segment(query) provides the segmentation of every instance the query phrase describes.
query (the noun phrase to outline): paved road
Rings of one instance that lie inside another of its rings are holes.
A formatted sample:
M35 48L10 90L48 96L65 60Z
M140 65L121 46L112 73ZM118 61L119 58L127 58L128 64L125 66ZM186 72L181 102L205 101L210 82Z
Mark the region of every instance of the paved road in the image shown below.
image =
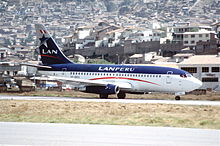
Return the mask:
M156 100L138 99L95 99L83 98L65 97L50 97L32 96L16 96L0 95L0 100L9 100L13 99L14 100L45 100L62 101L71 101L88 102L107 102L124 103L153 103L168 104L172 104L189 105L205 105L216 106L220 106L220 101L202 101L194 100L196 101L190 100L182 100L178 101L172 100Z
M59 145L90 146L220 146L220 130L189 129L185 128L174 128L154 127L132 126L121 126L99 125L90 125L68 124L57 124L35 123L22 123L0 122L0 145L54 145Z

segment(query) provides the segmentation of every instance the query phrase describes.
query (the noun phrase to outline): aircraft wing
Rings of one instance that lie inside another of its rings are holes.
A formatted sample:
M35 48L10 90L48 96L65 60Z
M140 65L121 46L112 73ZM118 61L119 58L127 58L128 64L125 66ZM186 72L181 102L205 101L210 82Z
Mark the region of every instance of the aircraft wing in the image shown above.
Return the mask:
M117 86L121 89L131 89L132 87L132 85L130 83L126 82L111 82L100 80L90 80L86 79L74 78L63 77L49 76L50 79L55 80L69 84L81 84L87 86L91 85L94 86L105 86L109 84L112 84Z
M47 68L48 69L53 67L41 65L36 64L22 63L20 64L22 65L29 66L39 68Z

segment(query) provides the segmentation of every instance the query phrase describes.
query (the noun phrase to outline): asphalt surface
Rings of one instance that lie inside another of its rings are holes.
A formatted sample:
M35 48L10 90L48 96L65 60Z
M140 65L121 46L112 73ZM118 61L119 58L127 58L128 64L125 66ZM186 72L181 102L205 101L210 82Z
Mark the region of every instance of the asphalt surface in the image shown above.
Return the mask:
M90 146L220 146L220 130L193 129L181 128L152 127L134 126L124 126L102 125L91 125L69 124L62 124L40 123L24 123L4 122L0 122L0 145L52 145L54 146L59 145Z
M36 100L61 101L69 101L86 102L106 102L123 103L151 103L168 104L186 105L199 105L216 106L220 106L220 101L209 101L191 100L182 100L178 101L174 100L157 100L139 99L97 99L83 98L65 97L54 97L28 96L16 96L0 95L0 100Z

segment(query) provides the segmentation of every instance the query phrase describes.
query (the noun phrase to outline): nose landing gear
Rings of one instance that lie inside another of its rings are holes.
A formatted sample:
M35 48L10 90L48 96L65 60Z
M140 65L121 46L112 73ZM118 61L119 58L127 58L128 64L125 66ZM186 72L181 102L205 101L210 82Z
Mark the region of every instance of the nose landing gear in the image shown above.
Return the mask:
M181 99L180 96L175 96L175 100L180 100Z
M175 100L180 100L182 98L179 96L184 95L185 95L185 92L178 92L176 93L175 94Z

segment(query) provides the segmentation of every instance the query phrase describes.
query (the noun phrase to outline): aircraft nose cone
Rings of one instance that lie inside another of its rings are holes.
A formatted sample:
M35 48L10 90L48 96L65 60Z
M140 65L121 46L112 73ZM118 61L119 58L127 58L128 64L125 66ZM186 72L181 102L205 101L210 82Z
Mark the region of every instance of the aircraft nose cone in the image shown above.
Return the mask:
M199 79L199 86L200 88L203 84Z
M203 83L199 80L195 78L194 82L195 88L196 89L200 88L201 87Z

